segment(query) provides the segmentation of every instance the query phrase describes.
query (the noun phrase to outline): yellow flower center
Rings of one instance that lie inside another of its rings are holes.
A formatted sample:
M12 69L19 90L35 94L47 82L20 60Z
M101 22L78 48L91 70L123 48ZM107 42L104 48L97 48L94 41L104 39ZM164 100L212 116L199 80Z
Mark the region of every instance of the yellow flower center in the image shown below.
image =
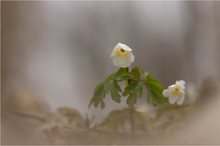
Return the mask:
M118 57L128 57L129 53L129 52L121 48L117 48L115 52L115 55Z
M181 94L180 91L180 86L177 85L171 88L171 93L176 96L179 96Z

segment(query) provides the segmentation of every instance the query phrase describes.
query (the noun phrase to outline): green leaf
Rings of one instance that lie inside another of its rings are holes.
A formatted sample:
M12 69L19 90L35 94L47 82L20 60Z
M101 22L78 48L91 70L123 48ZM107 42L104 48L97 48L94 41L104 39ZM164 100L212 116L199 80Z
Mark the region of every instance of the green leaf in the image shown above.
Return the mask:
M122 102L121 101L120 97L122 97L120 95L116 90L112 89L111 92L111 96L114 101L118 103Z
M129 95L127 94L131 93L135 93L136 92L139 98L139 96L142 96L143 87L144 85L143 81L137 81L133 82L127 85L128 86L124 89L123 96Z
M104 82L99 84L98 84L95 89L95 94L100 91L103 87L104 86Z
M143 81L136 81L134 82L130 82L132 83L128 84L123 93L124 96L127 96L128 94L127 103L130 107L131 107L135 106L133 105L136 104L137 100L137 97L141 97L142 96L143 88L144 84Z
M148 95L147 100L148 103L151 104L155 105L167 103L167 98L162 95L162 93L164 89L161 83L160 83L156 80L152 74L148 74L145 81L145 87L146 85Z
M95 89L95 91L89 105L89 108L92 104L96 107L98 107L99 103L102 109L103 107L104 109L105 105L103 100L105 96L104 83L101 83L97 85Z
M128 86L124 89L123 96L126 96L130 93L136 92L135 91L139 82L138 81L134 81L136 82L133 82L127 85Z
M143 93L143 88L144 84L145 83L141 82L138 84L137 93L137 97L141 98Z
M115 73L118 75L120 75L128 72L126 68L121 68Z
M126 103L130 106L128 107L133 107L134 105L135 103L136 105L137 99L137 94L136 93L132 93L128 96L127 101Z
M131 72L133 75L135 80L140 80L144 73L145 72L141 71L143 70L138 67L134 67L131 71Z
M109 77L104 84L104 89L106 94L108 94L110 91L111 93L112 100L118 103L122 102L121 101L121 97L119 93L119 92L123 92L122 91L116 80L114 80L114 78Z
M114 101L118 103L122 102L121 101L121 97L119 93L117 93L122 91L120 87L117 82L118 81L113 81L113 85L111 91L111 96L113 100Z
M119 80L117 81L123 80L127 80L133 78L133 74L129 72L128 71L126 68L120 68L116 73L115 78L114 76L114 80Z
M126 73L119 75L115 77L115 80L121 81L122 80L128 80L133 78L134 76L130 73Z
M119 92L123 92L122 91L119 85L118 85L117 81L113 81L113 85L115 89Z
M110 92L113 85L113 80L108 80L110 81L107 80L104 84L104 89L106 94L108 94Z
M161 91L163 91L164 88L162 84L156 80L152 74L148 74L147 77L147 81L151 86L153 88L157 89Z

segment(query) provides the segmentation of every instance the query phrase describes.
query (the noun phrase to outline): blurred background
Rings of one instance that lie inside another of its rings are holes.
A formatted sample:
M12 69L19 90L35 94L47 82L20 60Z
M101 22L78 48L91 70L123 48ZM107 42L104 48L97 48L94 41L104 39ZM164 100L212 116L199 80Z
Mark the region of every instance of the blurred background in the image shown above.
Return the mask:
M121 109L127 106L125 103L120 104L113 103L110 99L106 99L106 107L103 111L94 108L88 109L89 102L96 84L104 80L106 76L117 69L112 63L110 55L115 45L119 42L126 44L133 49L135 57L135 61L131 66L140 66L145 70L154 74L157 79L167 86L180 79L184 80L195 88L207 85L207 92L216 91L220 78L220 2L182 2L180 1L164 2L77 2L41 1L11 2L3 1L1 4L1 41L2 45L1 58L1 103L2 111L8 111L31 116L33 113L38 115L39 120L47 116L48 113L55 112L58 107L68 107L75 108L83 118L87 117L92 118L97 122L101 122L112 109ZM18 118L13 115L6 115L3 119L7 124L3 124L2 129L6 129L9 135L2 133L5 143L25 143L24 140L33 128L19 128L27 126L27 124L15 122ZM214 124L204 123L199 129L205 125L213 125L215 130L215 135L220 133L215 127L220 127L220 119L216 112L220 110L218 102L210 104L209 109L213 114L214 121L219 121ZM212 142L215 144L220 142L215 136L210 139L211 132L203 137L199 137L198 143L206 144ZM23 129L24 136L17 137L12 135L19 132ZM185 143L188 141L180 140L179 143ZM199 141L205 137L208 141ZM204 116L203 121L208 119Z

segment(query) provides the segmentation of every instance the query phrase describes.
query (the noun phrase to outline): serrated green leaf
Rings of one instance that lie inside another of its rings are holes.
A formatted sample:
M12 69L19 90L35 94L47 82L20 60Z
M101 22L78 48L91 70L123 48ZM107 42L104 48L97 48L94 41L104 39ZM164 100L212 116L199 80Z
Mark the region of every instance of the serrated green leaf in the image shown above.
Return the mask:
M133 74L129 72L128 71L126 68L120 68L116 73L116 74L114 79L119 81L120 80L127 80L133 78Z
M149 91L148 89L148 95L147 99L148 103L150 103L154 105L156 105L164 103L165 99L164 97L163 99L163 96L161 94L154 90L150 89Z
M98 107L99 103L100 104L102 108L103 106L104 101L103 100L105 96L104 83L101 83L97 85L95 89L95 91L89 105L89 108L92 104L96 107Z
M141 92L141 93L138 94L141 96L142 96L142 90L142 89L144 85L143 81L137 81L133 82L129 84L128 85L125 89L123 95L128 95L129 93L140 92Z
M120 87L117 82L118 81L113 81L113 85L114 87L117 91L118 92L122 92L121 88Z
M125 68L121 68L116 72L118 76L119 75L127 72L129 71Z
M143 75L144 72L138 67L134 67L131 71L131 72L133 75L135 80L140 80Z
M143 81L136 81L134 82L133 82L129 84L128 84L123 93L124 96L127 96L128 94L127 103L130 107L134 106L135 103L136 105L137 97L141 97L142 96L143 88L144 84Z
M143 93L143 89L144 83L142 82L140 82L138 86L137 93L137 97L141 98Z
M150 104L156 105L165 103L167 102L167 98L162 95L162 93L164 89L161 83L160 83L154 78L152 74L148 74L145 81L145 85L147 89L148 96L147 98L147 102Z
M114 101L118 103L122 102L121 101L121 97L119 93L117 93L122 91L120 87L117 82L118 81L113 81L113 85L111 89L111 96L113 100Z
M113 85L113 80L109 80L105 82L104 85L104 89L106 94L108 94L110 92Z
M99 84L95 87L95 93L98 92L102 87L103 89L104 83L104 82L103 82Z
M136 81L134 82L133 82L127 85L127 86L124 90L123 95L126 96L130 93L132 93L136 90L137 86L139 83L140 82Z
M115 77L115 80L121 81L122 80L128 80L133 78L134 76L130 73L125 73L119 76Z
M122 102L121 101L120 97L121 97L119 93L114 89L112 89L111 92L111 96L114 101L118 103Z
M134 105L135 103L136 105L137 99L137 94L135 93L133 93L129 95L126 102L129 106L129 107L133 107Z
M148 74L147 76L147 80L148 84L150 84L151 87L155 89L160 90L162 92L164 88L162 84L155 79L152 74Z

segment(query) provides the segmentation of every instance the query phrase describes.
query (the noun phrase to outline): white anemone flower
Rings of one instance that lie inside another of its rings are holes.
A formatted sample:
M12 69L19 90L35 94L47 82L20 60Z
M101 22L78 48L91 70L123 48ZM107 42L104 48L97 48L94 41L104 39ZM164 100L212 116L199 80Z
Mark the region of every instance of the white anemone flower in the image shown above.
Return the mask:
M177 103L177 105L182 105L184 103L185 97L185 81L181 80L180 81L176 81L176 83L172 85L169 86L168 89L165 89L162 94L163 94L166 98L167 96L170 104L174 104Z
M121 43L118 43L113 50L113 53L112 51L111 56L113 63L115 66L125 68L130 66L133 61L134 63L134 56L132 52L132 49L126 45Z

